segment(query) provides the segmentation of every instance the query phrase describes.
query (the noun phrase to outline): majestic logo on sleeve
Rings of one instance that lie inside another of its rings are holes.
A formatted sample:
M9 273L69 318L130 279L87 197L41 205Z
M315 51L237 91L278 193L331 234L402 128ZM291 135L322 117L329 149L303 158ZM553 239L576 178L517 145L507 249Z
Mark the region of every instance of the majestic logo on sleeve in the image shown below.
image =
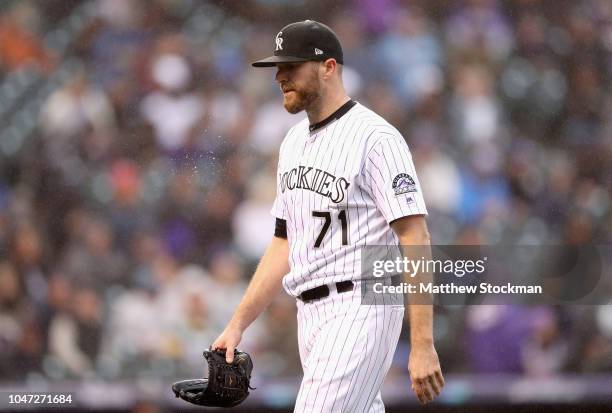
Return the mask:
M395 195L398 195L411 192L417 192L415 181L413 180L411 176L405 173L401 173L395 177L392 184L392 188L394 189Z
M276 44L276 48L275 51L283 50L282 45L283 41L282 35L282 31L278 33L275 39Z
M312 191L330 199L333 203L340 203L345 199L348 188L350 184L344 177L337 177L332 174L322 170L300 165L281 175L280 180L281 192L284 193L286 189L292 190L297 189L302 189Z

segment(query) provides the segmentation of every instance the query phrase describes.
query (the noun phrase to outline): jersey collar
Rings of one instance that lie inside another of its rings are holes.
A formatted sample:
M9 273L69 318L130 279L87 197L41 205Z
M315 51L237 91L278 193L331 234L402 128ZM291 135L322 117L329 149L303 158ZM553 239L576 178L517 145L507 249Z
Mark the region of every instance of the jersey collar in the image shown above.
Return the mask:
M332 122L338 119L348 112L352 107L356 105L357 102L351 99L344 104L338 109L328 117L321 121L317 123L309 125L309 131L312 132L323 127Z

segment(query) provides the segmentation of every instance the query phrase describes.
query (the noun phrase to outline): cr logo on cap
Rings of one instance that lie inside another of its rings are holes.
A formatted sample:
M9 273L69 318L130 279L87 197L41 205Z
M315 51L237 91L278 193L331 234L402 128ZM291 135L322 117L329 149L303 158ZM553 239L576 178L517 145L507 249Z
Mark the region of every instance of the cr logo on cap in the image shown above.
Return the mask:
M282 31L278 33L275 39L276 43L276 51L281 50L283 50L282 45L283 41L282 35Z

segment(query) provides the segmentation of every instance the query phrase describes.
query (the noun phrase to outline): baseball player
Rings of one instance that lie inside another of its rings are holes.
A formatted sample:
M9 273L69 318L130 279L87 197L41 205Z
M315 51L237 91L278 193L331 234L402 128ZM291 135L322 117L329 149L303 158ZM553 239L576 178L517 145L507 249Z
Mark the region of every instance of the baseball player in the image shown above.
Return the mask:
M380 116L347 96L342 81L343 52L338 38L330 28L315 21L307 20L286 25L274 38L274 55L252 64L256 67L276 67L276 80L282 92L284 108L293 115L305 109L307 117L290 129L280 147L276 198L271 211L276 218L274 236L262 258L243 298L226 328L212 345L213 349L226 349L229 362L245 330L262 312L283 286L285 291L296 298L300 358L304 373L295 406L295 412L384 412L380 389L392 361L404 318L403 297L384 297L384 305L362 305L360 293L361 274L360 249L368 245L430 245L425 218L427 213L409 150L401 134ZM433 340L432 305L411 305L409 314L411 349L408 367L414 392L423 404L439 394L444 382Z

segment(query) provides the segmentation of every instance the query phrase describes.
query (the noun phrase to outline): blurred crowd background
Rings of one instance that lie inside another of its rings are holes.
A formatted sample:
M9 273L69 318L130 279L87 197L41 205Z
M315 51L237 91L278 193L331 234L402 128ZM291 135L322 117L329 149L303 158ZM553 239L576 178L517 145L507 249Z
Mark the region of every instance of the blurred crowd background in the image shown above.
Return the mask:
M0 318L0 379L13 382L72 379L154 377L175 378L202 374L202 351L224 328L273 232L274 218L268 213L274 198L277 149L287 129L304 116L285 113L273 70L254 70L249 63L272 52L277 31L291 21L312 18L330 25L341 38L345 55L344 79L350 96L382 115L401 131L412 150L428 207L433 244L556 244L607 243L611 242L612 134L612 3L608 0L412 0L303 1L298 0L200 1L166 0L0 1ZM446 373L493 373L541 377L612 371L612 306L521 307L508 305L437 308L436 344ZM259 377L300 377L293 300L282 295L245 335L242 347L254 354ZM405 380L408 348L402 339L389 380Z

